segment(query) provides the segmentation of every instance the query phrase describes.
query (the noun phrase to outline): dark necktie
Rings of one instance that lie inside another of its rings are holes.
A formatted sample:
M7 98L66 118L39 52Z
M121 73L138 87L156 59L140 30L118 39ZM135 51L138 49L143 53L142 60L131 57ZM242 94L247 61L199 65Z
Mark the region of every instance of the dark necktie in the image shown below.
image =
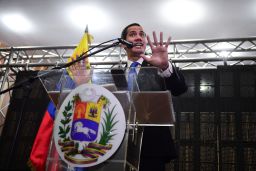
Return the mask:
M136 78L137 73L136 72L136 67L141 64L137 62L133 62L130 66L130 69L128 75L128 90L131 91L133 87L134 81Z

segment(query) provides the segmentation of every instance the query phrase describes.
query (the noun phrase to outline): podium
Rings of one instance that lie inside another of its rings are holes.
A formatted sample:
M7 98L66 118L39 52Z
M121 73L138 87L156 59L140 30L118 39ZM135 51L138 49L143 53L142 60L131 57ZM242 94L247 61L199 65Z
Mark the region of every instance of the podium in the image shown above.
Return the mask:
M63 159L67 159L67 155L61 156L55 154L61 150L55 145L62 144L54 137L59 133L53 134L52 142L49 149L46 170L75 170L75 167L85 167L85 170L94 171L110 171L108 170L128 171L139 170L140 154L143 135L143 128L147 126L173 126L175 119L172 104L171 95L169 91L161 91L164 86L164 79L160 76L157 68L145 67L147 68L140 68L139 74L134 76L133 77L131 90L127 90L128 82L128 77L129 69L112 69L111 71L104 69L95 69L80 71L72 74L72 78L65 69L58 70L42 71L39 74L40 80L56 108L55 118L59 116L68 105L67 98L75 91L79 92L85 90L80 87L88 87L95 86L95 90L104 89L114 96L121 105L124 115L124 133L115 141L120 141L115 152L105 160L96 164L85 163L73 165ZM76 155L83 153L84 149L78 148ZM70 117L69 120L73 123L76 117ZM72 114L76 112L76 108L74 106L71 112ZM90 90L89 93L84 93L85 98L90 95ZM75 140L74 143L80 143L82 140ZM106 126L99 126L99 129L104 129ZM73 128L73 126L69 128L69 133ZM70 157L68 159L72 158L72 154L69 153ZM117 135L113 133L112 138ZM58 119L55 119L54 124L56 123ZM106 118L102 118L106 123ZM55 125L54 128L59 129L59 128ZM118 129L112 129L113 132ZM73 161L82 161L80 159ZM147 77L151 79L144 79ZM103 151L107 153L105 149Z

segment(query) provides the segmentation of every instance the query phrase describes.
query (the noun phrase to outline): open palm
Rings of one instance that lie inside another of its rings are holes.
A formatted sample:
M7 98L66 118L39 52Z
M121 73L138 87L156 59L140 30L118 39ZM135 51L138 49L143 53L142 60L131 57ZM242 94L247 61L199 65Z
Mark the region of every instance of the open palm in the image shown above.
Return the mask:
M160 32L160 41L158 42L155 31L153 34L154 42L151 41L148 35L147 38L147 39L152 52L152 56L150 58L145 56L146 55L141 55L144 59L152 65L156 67L160 68L164 70L168 68L169 65L168 60L168 47L171 38L169 36L167 41L164 45L163 40L163 34L164 33Z

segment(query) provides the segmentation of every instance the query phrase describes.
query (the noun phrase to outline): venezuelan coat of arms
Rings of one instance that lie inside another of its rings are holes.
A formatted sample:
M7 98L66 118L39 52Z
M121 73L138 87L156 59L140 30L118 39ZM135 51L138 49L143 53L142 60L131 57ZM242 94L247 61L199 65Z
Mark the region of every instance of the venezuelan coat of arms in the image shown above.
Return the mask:
M54 139L57 150L62 160L68 164L75 167L90 167L101 163L105 161L113 155L120 145L124 136L126 126L124 112L122 107L117 98L109 91L101 86L92 84L83 84L72 90L62 103L54 123Z

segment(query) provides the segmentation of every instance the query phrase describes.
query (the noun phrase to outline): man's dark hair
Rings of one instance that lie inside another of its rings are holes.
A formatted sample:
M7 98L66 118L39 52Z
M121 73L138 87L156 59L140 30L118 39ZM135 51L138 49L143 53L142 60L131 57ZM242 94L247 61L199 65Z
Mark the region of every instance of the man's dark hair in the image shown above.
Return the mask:
M126 40L126 37L128 33L128 28L132 26L141 26L141 25L137 23L134 23L130 24L124 28L121 34L121 38L125 40Z

